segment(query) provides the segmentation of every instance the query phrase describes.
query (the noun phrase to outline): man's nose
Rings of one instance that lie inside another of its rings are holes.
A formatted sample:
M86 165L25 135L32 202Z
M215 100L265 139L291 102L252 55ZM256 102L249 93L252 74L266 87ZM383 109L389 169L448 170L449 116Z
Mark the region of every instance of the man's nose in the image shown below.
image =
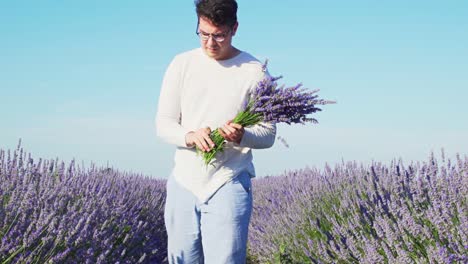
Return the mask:
M217 44L215 40L214 42L213 36L209 36L208 40L207 41L207 46L211 47L215 47Z

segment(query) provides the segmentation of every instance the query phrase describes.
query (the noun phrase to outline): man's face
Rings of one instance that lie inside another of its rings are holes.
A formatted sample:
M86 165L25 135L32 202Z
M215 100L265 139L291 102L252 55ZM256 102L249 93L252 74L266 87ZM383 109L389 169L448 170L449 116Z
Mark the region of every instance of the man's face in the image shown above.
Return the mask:
M201 46L204 52L210 57L217 60L222 60L227 59L231 56L233 51L232 42L232 38L235 34L238 25L237 23L231 28L227 26L216 26L209 20L203 17L200 17L198 31L200 36ZM224 39L220 42L219 39ZM218 39L218 41L215 40Z

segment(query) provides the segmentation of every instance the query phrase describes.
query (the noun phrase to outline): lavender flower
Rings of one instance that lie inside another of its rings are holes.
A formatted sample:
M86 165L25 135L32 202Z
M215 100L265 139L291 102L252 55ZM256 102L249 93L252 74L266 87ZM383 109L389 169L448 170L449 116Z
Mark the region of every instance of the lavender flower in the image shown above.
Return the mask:
M96 263L100 262L105 263L137 263L145 255L143 263L163 263L166 256L166 233L163 220L163 208L165 193L165 181L154 179L137 174L119 172L112 169L93 166L89 168L80 168L71 161L68 165L58 160L34 160L19 147L12 152L0 151L0 263Z
M389 165L374 161L370 166L352 162L344 162L333 167L326 165L323 169L309 168L287 171L276 177L266 176L253 181L254 195L254 208L250 224L248 254L253 263L468 263L468 217L466 194L468 190L468 158L458 155L454 162L446 158L441 164L432 155L428 161L416 162L406 165L400 160L392 160ZM5 151L0 148L0 263L155 263L167 263L166 252L167 240L163 220L164 190L165 181L93 166L87 169L77 167L73 162L67 165L59 160L34 160L21 150Z
M253 181L253 187L256 191L254 198L254 207L249 234L249 252L261 263L274 263L276 253L284 244L291 245L289 251L293 261L288 263L426 263L434 262L443 263L465 263L467 258L467 245L468 223L466 202L468 158L463 159L457 156L457 163L446 162L439 166L436 159L432 157L429 161L413 163L406 167L401 160L393 160L390 166L386 166L379 162L374 162L370 167L354 162L343 163L332 168L327 166L322 170L311 168L289 171L276 177L263 177Z
M232 122L242 125L244 127L248 127L256 125L261 122L276 123L288 123L286 124L298 123L302 124L309 123L318 123L317 119L308 116L322 110L316 106L335 103L334 101L319 99L317 93L318 89L310 91L302 87L302 83L292 87L278 86L277 80L283 77L275 77L267 76L259 82L253 91L248 102L244 105L244 109L236 115ZM197 148L197 152L202 155L206 165L209 165L218 152L223 151L224 139L219 133L218 128L209 135L216 146L209 152L203 152ZM262 68L266 69L266 62Z

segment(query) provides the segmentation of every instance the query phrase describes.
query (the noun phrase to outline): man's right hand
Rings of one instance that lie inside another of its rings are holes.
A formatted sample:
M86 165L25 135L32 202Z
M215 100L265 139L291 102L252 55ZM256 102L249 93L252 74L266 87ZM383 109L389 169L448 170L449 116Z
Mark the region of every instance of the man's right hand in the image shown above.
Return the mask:
M187 147L192 147L195 145L201 150L207 152L209 152L214 146L214 144L210 137L211 129L208 127L204 128L201 128L195 131L191 131L186 134L185 138Z

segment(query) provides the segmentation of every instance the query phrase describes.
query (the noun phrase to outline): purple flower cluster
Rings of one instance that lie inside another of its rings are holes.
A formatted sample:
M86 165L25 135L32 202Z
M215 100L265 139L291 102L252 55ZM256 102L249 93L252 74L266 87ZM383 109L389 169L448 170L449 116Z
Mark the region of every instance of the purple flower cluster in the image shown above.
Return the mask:
M432 155L427 162L418 162L405 166L401 160L394 160L387 166L376 161L368 167L354 162L343 163L332 168L327 166L322 170L308 168L301 170L285 172L282 176L261 178L254 181L254 208L249 237L249 246L252 262L297 263L468 263L468 215L466 194L468 193L468 158L461 159L458 155L456 162L443 158L441 163Z
M427 162L417 162L406 165L400 160L394 160L388 165L376 162L369 166L353 162L343 163L334 167L327 166L322 170L310 168L286 172L281 176L260 178L253 181L254 207L249 234L249 263L468 263L468 215L466 195L468 191L468 158L458 156L454 162L442 156L441 162L432 155ZM68 166L58 160L33 160L29 154L25 154L19 146L14 152L0 150L0 263L167 263L166 253L167 241L163 218L165 191L165 181L129 173L121 173L111 168L81 168L72 161Z
M322 110L315 105L322 105L336 103L333 101L329 101L322 99L318 99L317 93L319 89L309 91L308 89L302 88L302 84L290 87L278 86L277 80L283 77L274 77L268 76L258 83L252 94L245 111L254 114L259 114L264 122L278 123L283 122L288 124L295 123L300 123L304 124L307 122L317 123L317 119L308 117L311 114Z
M167 238L163 220L163 207L165 196L165 182L136 174L118 172L110 168L100 168L93 166L88 169L81 168L72 162L67 166L59 160L33 160L30 155L25 154L20 147L13 152L0 150L0 263L162 263L166 257Z
M284 86L278 87L277 80L282 77L272 77L268 75L255 85L255 89L251 92L250 97L245 103L242 110L234 118L231 122L247 127L259 124L260 122L277 123L283 122L288 124L295 123L305 124L306 122L317 123L319 122L315 119L307 116L321 110L321 109L315 106L335 103L336 102L318 99L318 89L310 91L304 88L301 88L302 84L286 88ZM220 134L217 128L210 135L216 147L208 152L204 152L197 148L197 150L203 157L205 164L209 165L217 153L223 151L225 142L224 138ZM263 66L263 70L266 71L267 62Z

